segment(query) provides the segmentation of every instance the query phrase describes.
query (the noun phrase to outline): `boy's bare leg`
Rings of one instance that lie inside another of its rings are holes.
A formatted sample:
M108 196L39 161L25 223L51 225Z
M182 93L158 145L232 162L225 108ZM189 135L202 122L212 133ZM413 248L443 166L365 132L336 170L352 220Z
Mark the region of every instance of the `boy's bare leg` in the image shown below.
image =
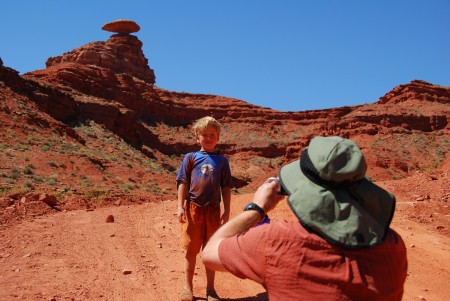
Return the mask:
M212 301L212 300L216 301L220 301L220 297L217 294L215 290L214 284L215 280L215 271L213 270L211 270L205 266L206 274L207 278L206 295L208 301Z
M190 289L188 290L193 291L193 278L195 270L196 260L196 254L191 253L193 252L186 251L185 260L185 288Z
M205 267L206 272L207 282L206 290L209 291L213 292L215 289L214 285L215 279L215 271Z

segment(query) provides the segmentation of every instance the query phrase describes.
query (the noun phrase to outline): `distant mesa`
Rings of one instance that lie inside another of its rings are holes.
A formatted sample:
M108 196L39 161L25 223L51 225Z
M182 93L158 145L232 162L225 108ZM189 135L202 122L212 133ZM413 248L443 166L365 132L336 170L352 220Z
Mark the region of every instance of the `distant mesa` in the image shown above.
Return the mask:
M129 34L134 32L138 32L140 30L140 26L135 22L130 20L125 20L121 19L107 23L101 28L106 31L119 33L124 34Z

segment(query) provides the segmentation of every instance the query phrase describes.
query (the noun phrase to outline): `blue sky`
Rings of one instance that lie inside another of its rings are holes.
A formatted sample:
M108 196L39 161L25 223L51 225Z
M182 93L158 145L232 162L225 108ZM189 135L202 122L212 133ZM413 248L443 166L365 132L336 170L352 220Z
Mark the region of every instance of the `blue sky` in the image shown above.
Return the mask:
M42 0L2 1L0 24L0 55L5 65L22 73L44 68L47 58L60 55L94 41L106 41L112 33L101 30L103 24L119 19L134 20L142 29L135 34L143 43L143 51L156 75L156 85L171 91L212 94L236 98L252 104L284 111L300 111L356 105L375 102L396 86L418 79L444 86L450 86L450 0L327 0L308 1L304 0L190 0L126 0L82 0L74 1Z

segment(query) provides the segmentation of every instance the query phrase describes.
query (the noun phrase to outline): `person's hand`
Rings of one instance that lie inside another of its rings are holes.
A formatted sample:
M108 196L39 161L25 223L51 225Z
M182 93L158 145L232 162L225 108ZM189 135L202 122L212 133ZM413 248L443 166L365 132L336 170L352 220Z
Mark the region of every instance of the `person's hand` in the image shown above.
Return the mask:
M280 192L279 182L277 178L270 178L260 186L255 193L254 197L253 202L262 208L266 213L273 209L284 196L278 193Z
M181 223L185 223L186 221L186 217L184 208L180 206L179 205L177 210L178 210L177 214L179 222Z

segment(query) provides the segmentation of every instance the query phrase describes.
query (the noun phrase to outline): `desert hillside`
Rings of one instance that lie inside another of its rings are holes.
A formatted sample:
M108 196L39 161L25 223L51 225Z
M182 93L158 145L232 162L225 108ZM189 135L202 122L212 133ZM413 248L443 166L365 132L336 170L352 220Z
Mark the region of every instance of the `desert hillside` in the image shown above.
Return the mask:
M137 284L150 281L146 288L154 291L158 299L172 300L174 293L164 286L166 280L175 285L181 278L181 266L163 266L153 258L164 260L160 252L181 256L176 246L177 225L174 218L176 192L174 179L184 154L198 148L190 127L195 120L204 116L213 116L224 125L219 151L229 158L234 178L233 198L235 211L268 176L275 175L282 164L297 159L302 150L315 135L338 135L355 140L365 155L369 166L368 175L375 181L395 194L398 200L394 223L408 239L413 260L405 300L450 300L450 291L443 283L449 282L450 186L450 88L419 80L398 84L372 102L355 106L299 112L282 112L222 96L169 91L157 85L157 73L149 65L138 36L125 33L115 33L106 41L93 42L47 60L46 68L21 75L11 66L4 66L0 59L0 172L0 268L6 273L0 277L0 300L22 299L27 300L123 300L149 300ZM99 260L113 266L115 261L140 267L133 285L98 264ZM254 286L231 282L242 290L237 292L229 290L231 300L266 300L263 291ZM127 224L132 227L131 238L146 240L143 246L124 238ZM87 250L75 248L71 243L83 246L100 242L110 250L97 246ZM72 277L90 271L94 267L100 271L84 280ZM104 219L110 212L119 217L117 223L104 224ZM118 280L109 286L109 292L102 291L107 279ZM279 209L278 218L289 218L289 211ZM118 235L116 244L101 235ZM432 271L423 261L436 260ZM50 276L55 278L44 280L31 279L35 273L41 278ZM254 291L255 297L245 298L247 289ZM84 231L94 230L86 239ZM68 284L69 293L60 292ZM135 222L131 216L141 213ZM436 244L436 250L430 249L430 244ZM157 236L148 229L156 228Z

